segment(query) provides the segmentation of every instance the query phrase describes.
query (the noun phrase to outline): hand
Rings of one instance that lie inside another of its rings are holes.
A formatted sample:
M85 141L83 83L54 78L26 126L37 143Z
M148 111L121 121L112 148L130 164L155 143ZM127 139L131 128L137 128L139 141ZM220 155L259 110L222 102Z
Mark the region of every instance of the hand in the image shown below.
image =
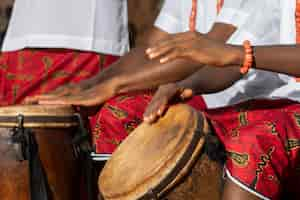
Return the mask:
M192 97L193 93L191 89L186 89L182 87L175 83L168 83L170 84L163 85L159 87L152 100L146 109L145 113L144 114L144 121L148 123L152 123L154 122L160 117L164 114L172 100L178 99L182 101Z
M68 96L76 94L84 90L85 87L79 84L68 84L58 88L52 92L45 94L37 95L29 97L26 97L23 102L25 104L36 104L40 101L47 100L56 99L64 96Z
M146 53L150 59L154 59L159 58L161 63L165 63L177 59L188 59L203 64L221 67L224 66L236 64L241 64L244 54L243 48L236 47L219 42L208 38L202 34L197 32L186 32L182 33L171 35L168 40L158 42L155 46L151 47L146 50Z
M70 93L67 95L53 98L45 99L40 99L38 103L40 104L55 105L65 105L84 106L89 107L101 105L102 104L107 100L115 95L116 93L113 86L111 84L107 83L100 83L96 85L89 88L85 90L82 90Z

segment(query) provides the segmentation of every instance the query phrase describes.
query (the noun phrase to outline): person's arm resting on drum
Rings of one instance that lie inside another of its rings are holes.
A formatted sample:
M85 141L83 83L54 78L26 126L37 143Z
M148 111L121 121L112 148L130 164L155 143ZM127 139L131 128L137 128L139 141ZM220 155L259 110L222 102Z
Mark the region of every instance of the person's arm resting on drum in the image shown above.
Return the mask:
M58 98L54 98L47 99L45 103L52 103L80 105L88 106L101 104L106 100L111 97L121 93L139 90L156 88L159 85L183 79L196 71L204 65L187 60L178 60L163 64L159 63L159 59L149 60L145 54L145 50L152 44L168 39L173 38L172 33L183 31L182 26L183 20L188 24L189 18L182 19L181 9L179 1L177 3L172 0L167 0L157 21L158 28L152 28L148 33L144 45L134 49L110 67L100 73L94 78L83 83L82 84L86 90L81 91L77 94ZM235 30L235 28L232 24L217 23L207 35L207 36L218 40L224 42L228 39ZM187 10L187 17L189 15L190 10Z

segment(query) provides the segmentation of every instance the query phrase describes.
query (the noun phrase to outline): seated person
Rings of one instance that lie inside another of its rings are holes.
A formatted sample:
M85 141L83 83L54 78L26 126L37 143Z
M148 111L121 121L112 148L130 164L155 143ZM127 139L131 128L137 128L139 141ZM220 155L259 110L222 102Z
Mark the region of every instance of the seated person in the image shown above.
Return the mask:
M172 82L182 79L204 66L198 63L184 60L178 60L161 65L158 60L149 61L145 55L145 51L149 45L165 40L165 38L173 38L173 33L183 32L189 30L189 17L192 6L192 1L188 1L178 0L178 3L173 0L167 0L164 5L154 27L148 32L148 36L145 40L145 45L135 48L116 63L100 73L92 79L81 83L79 85L81 91L69 89L67 93L59 91L53 94L35 97L40 103L63 104L68 104L84 106L94 106L104 104L100 111L97 120L97 128L94 132L96 144L97 152L111 153L116 147L142 120L142 114L153 96L148 92L141 92L134 94L127 92L133 92L152 89L163 83ZM240 44L251 36L251 41L255 44L269 44L279 42L279 5L269 0L261 2L262 1L229 0L225 1L223 7L217 17L217 9L221 5L216 1L207 0L205 1L198 1L198 10L196 24L197 30L202 33L208 38L219 41L224 42L230 39L228 42ZM261 81L268 81L278 83L279 78L277 74L273 74L264 72L256 72L253 76L256 74L262 75ZM200 110L206 108L200 96L195 96L190 103L196 108ZM265 26L272 28L266 32Z
M95 4L91 1L49 0L42 0L38 1L32 0L15 0L12 14L0 57L0 105L3 106L16 104L20 104L26 97L41 94L46 94L60 86L69 83L76 85L80 81L92 77L115 61L122 55L129 50L127 23L127 1L97 1ZM94 118L90 118L91 129L95 129Z
M233 46L205 38L201 33L194 33L187 39L191 33L177 34L173 39L150 48L146 51L151 59L159 58L162 63L170 62L174 59L186 59L210 66L201 69L189 77L181 81L160 86L145 113L145 121L152 123L160 117L166 110L168 105L175 99L188 99L194 94L204 94L205 99L210 99L212 95L223 98L214 99L219 103L204 111L204 115L211 123L218 137L225 147L227 152L227 160L225 169L227 177L224 193L224 199L270 199L274 200L281 199L296 199L299 194L298 186L300 182L299 164L300 158L300 125L299 120L300 112L299 97L300 85L294 77L300 77L300 59L298 55L300 49L299 45L260 46L251 48L245 42L245 47ZM286 25L281 27L281 44L294 43L299 43L299 21L297 12L300 8L300 3L295 1L293 6L290 2L285 1L282 8L282 22ZM263 96L257 96L260 90L268 88L273 82L258 83L255 79L250 80L253 86L252 91L246 91L244 87L246 77L250 76L255 70L262 70L283 73L280 77L284 85L278 85ZM250 94L247 98L243 99L242 92ZM244 70L244 66L253 68ZM218 82L211 78L218 77ZM239 190L234 184L240 186ZM236 91L239 87L241 91Z

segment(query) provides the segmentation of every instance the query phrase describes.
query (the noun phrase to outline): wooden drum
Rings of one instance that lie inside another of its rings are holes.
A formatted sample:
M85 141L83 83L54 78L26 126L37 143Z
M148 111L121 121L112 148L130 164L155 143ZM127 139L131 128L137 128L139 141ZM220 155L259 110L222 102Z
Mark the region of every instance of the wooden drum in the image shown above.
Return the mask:
M78 120L72 108L63 106L41 106L32 105L28 106L13 106L0 108L0 183L0 199L11 200L79 200L80 173L78 164L74 155L72 139L78 125Z
M170 108L163 118L153 125L149 125L145 123L141 124L119 147L106 164L99 178L99 189L101 194L101 198L107 200L126 200L149 199L159 199L180 200L184 199L195 200L215 200L220 199L221 179L222 170L218 164L208 159L203 152L203 148L206 136L209 132L208 124L203 116L187 105L177 105Z

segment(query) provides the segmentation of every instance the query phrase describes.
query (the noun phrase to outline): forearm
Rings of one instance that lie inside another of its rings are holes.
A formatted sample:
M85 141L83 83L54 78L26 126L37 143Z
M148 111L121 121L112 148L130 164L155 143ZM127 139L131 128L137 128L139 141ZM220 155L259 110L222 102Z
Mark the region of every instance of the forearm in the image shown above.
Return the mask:
M237 81L242 78L242 75L240 74L239 67L237 66L228 67L224 68L219 68L208 66L206 66L201 69L189 77L179 82L178 83L179 86L184 88L188 88L192 89L194 94L199 94L199 95L219 92L225 89L226 89L232 85Z
M117 80L122 83L118 85L118 93L126 92L145 89L154 88L162 84L172 82L183 79L195 72L201 69L205 65L198 63L198 64L194 62L181 59L183 60L175 60L171 62L162 64L157 60L147 60L142 67L140 66L137 67L133 66L125 66L132 69L133 73L129 77L126 70L123 71L123 77ZM225 43L228 39L234 32L236 29L235 27L229 24L216 23L210 32L206 34L206 37ZM142 52L142 55L138 55L142 58L145 58L144 52ZM118 75L121 76L121 74Z
M293 45L287 46L280 45L282 46L266 46L254 47L254 52L255 64L253 68L287 74L293 76L300 77L300 46ZM243 62L244 58L244 51L243 47L234 46L235 56L234 55L233 59L230 64L235 64L239 65Z
M161 64L158 59L154 60L149 60L145 54L146 46L140 46L132 50L118 61L116 63L102 71L96 76L94 78L87 81L84 84L90 85L95 84L110 84L115 92L115 95L121 93L154 88L158 87L159 85L184 79L185 78L200 69L202 65L186 60L176 60L176 61L164 64Z
M103 70L97 75L90 79L82 82L83 87L89 88L93 85L102 84L109 84L114 91L116 95L120 93L129 92L139 90L149 89L157 87L162 84L170 82L174 82L185 78L198 70L200 66L196 63L190 61L184 60L178 60L170 63L162 64L157 60L149 60L144 53L146 48L142 46L132 50L122 58L118 61L109 67Z
M162 64L157 60L150 60L146 57L145 50L149 45L154 44L158 41L163 41L165 38L173 36L154 28L148 34L150 39L143 45L130 51L127 55L123 56L119 61L96 76L90 83L94 84L103 83L113 85L116 94L133 91L154 88L162 84L181 80L185 78L200 69L204 65L186 60L178 60L168 63ZM225 24L216 24L207 35L207 37L218 40L222 42L225 42L235 30L235 27Z
M109 67L102 70L95 76L92 78L85 81L82 81L81 84L87 86L85 87L89 87L96 84L106 82L118 82L119 80L119 76L118 71L119 73L119 68L125 68L128 66L136 66L140 67L144 65L149 60L145 58L144 53L146 48L150 45L154 44L158 41L168 37L170 35L169 34L154 27L152 27L144 33L140 38L141 40L136 48L131 49L128 53L123 56L116 62ZM127 75L130 76L131 73Z
M125 70L132 68L132 73L129 77L127 71L120 72L117 87L117 93L121 93L135 91L139 90L152 89L157 87L160 85L181 80L186 78L201 68L199 64L183 60L178 60L173 62L167 63L162 65L157 59L150 61L142 67L135 68L135 66L130 67L128 66Z

